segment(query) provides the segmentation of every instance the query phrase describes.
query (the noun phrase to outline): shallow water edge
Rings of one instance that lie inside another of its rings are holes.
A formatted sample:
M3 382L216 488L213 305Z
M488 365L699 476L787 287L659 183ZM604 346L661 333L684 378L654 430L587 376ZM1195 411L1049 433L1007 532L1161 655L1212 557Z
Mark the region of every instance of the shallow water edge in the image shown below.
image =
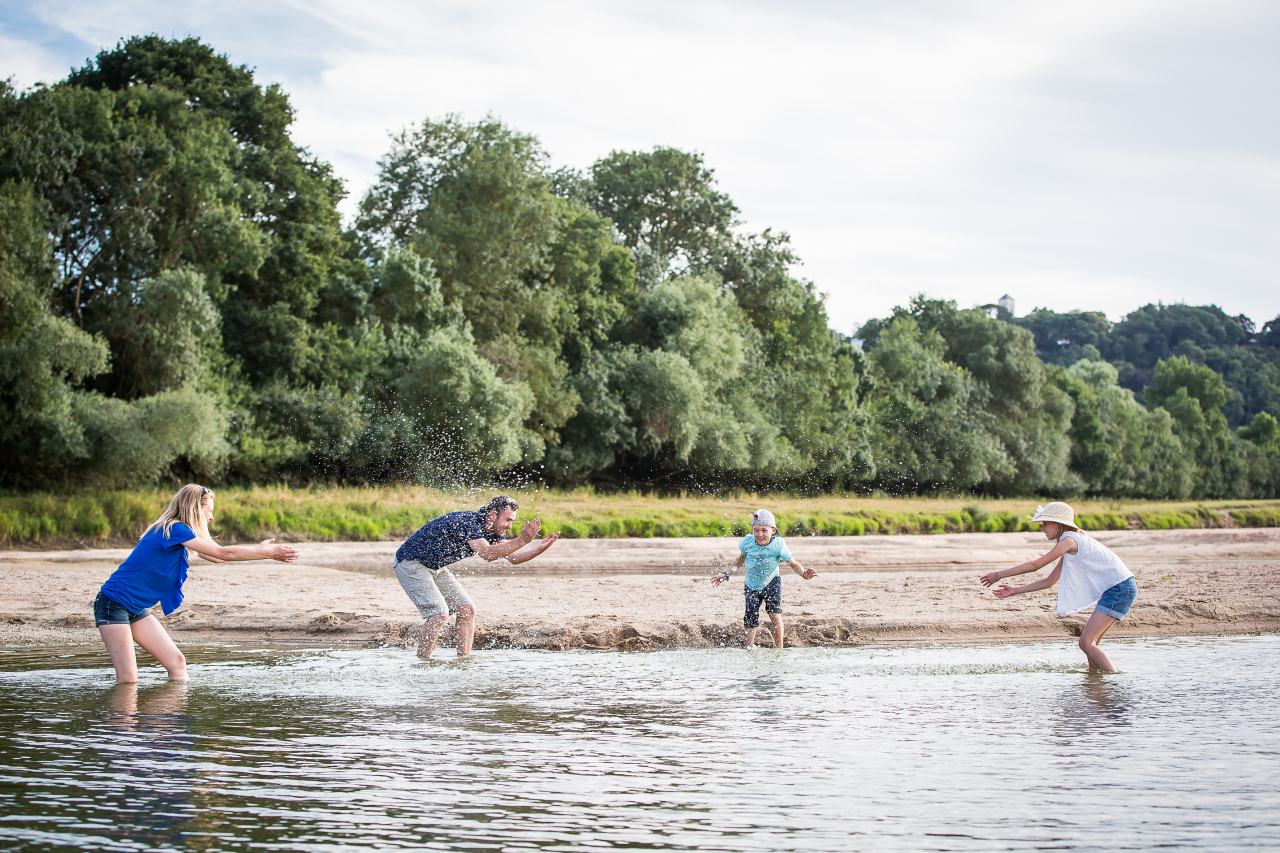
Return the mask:
M697 649L639 654L505 650L423 663L403 649L190 648L192 682L173 685L152 669L138 686L114 686L100 655L86 648L8 650L0 656L0 846L10 849L264 851L433 850L595 850L802 851L1267 850L1280 833L1280 636L1126 640L1109 643L1119 674L1088 674L1074 645L1066 642L774 650Z

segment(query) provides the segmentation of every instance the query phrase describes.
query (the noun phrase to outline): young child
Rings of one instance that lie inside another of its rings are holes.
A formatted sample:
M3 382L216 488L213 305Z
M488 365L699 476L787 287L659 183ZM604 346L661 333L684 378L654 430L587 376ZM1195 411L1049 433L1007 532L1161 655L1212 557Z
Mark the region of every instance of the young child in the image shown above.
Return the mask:
M1002 585L993 592L999 599L1047 588L1061 580L1056 611L1061 614L1075 613L1091 605L1097 604L1080 635L1079 647L1086 655L1091 669L1112 672L1117 671L1108 657L1098 646L1110 626L1125 618L1135 600L1137 591L1134 576L1118 556L1075 526L1073 509L1064 502L1053 502L1036 510L1029 522L1043 524L1044 536L1058 543L1045 555L1012 568L988 573L981 578L982 585L989 587L1003 578L1035 571L1058 559L1058 564L1046 578L1018 587Z
M781 617L781 580L778 563L785 560L793 570L807 580L817 576L814 570L804 568L792 555L784 541L777 533L775 517L769 510L759 510L752 515L752 534L743 538L739 544L740 554L729 569L716 574L711 579L712 586L717 586L729 577L737 568L746 567L744 590L745 598L745 613L743 623L746 630L746 647L753 648L759 622L759 608L763 603L771 621L775 647L779 649L783 648L783 625Z

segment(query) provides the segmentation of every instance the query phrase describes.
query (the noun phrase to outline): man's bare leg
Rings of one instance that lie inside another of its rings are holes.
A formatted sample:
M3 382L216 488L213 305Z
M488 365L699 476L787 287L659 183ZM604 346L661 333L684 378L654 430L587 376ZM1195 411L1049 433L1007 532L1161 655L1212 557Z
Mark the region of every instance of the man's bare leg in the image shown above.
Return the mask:
M471 605L465 605L458 608L456 621L457 651L459 657L469 656L471 652L475 629L475 608Z
M440 631L448 620L448 613L434 615L426 620L421 631L417 653L418 657L424 659L429 659L435 647Z
M784 633L782 620L780 614L770 613L769 616L772 623L771 627L775 645L775 647L779 649L783 648Z

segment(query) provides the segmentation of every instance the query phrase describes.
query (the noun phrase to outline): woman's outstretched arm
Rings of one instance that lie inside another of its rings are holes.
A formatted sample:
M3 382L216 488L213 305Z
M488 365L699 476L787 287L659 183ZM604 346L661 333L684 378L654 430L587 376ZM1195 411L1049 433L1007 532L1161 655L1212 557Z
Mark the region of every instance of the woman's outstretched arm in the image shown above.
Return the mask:
M274 539L265 540L258 545L223 546L211 540L198 537L183 543L184 546L198 553L206 559L211 558L216 562L239 561L266 559L271 559L283 562L292 562L298 559L300 552L291 545L276 545Z

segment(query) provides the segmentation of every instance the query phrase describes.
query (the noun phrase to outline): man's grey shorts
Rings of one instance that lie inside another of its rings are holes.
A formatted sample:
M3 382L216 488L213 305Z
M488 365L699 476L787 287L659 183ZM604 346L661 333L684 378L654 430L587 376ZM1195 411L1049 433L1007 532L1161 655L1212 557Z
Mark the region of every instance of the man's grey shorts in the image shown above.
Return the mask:
M466 568L474 558L468 558L436 570L431 570L414 560L398 561L394 567L395 573L405 591L424 619L448 613L456 613L461 607L472 606L473 602L451 570Z

